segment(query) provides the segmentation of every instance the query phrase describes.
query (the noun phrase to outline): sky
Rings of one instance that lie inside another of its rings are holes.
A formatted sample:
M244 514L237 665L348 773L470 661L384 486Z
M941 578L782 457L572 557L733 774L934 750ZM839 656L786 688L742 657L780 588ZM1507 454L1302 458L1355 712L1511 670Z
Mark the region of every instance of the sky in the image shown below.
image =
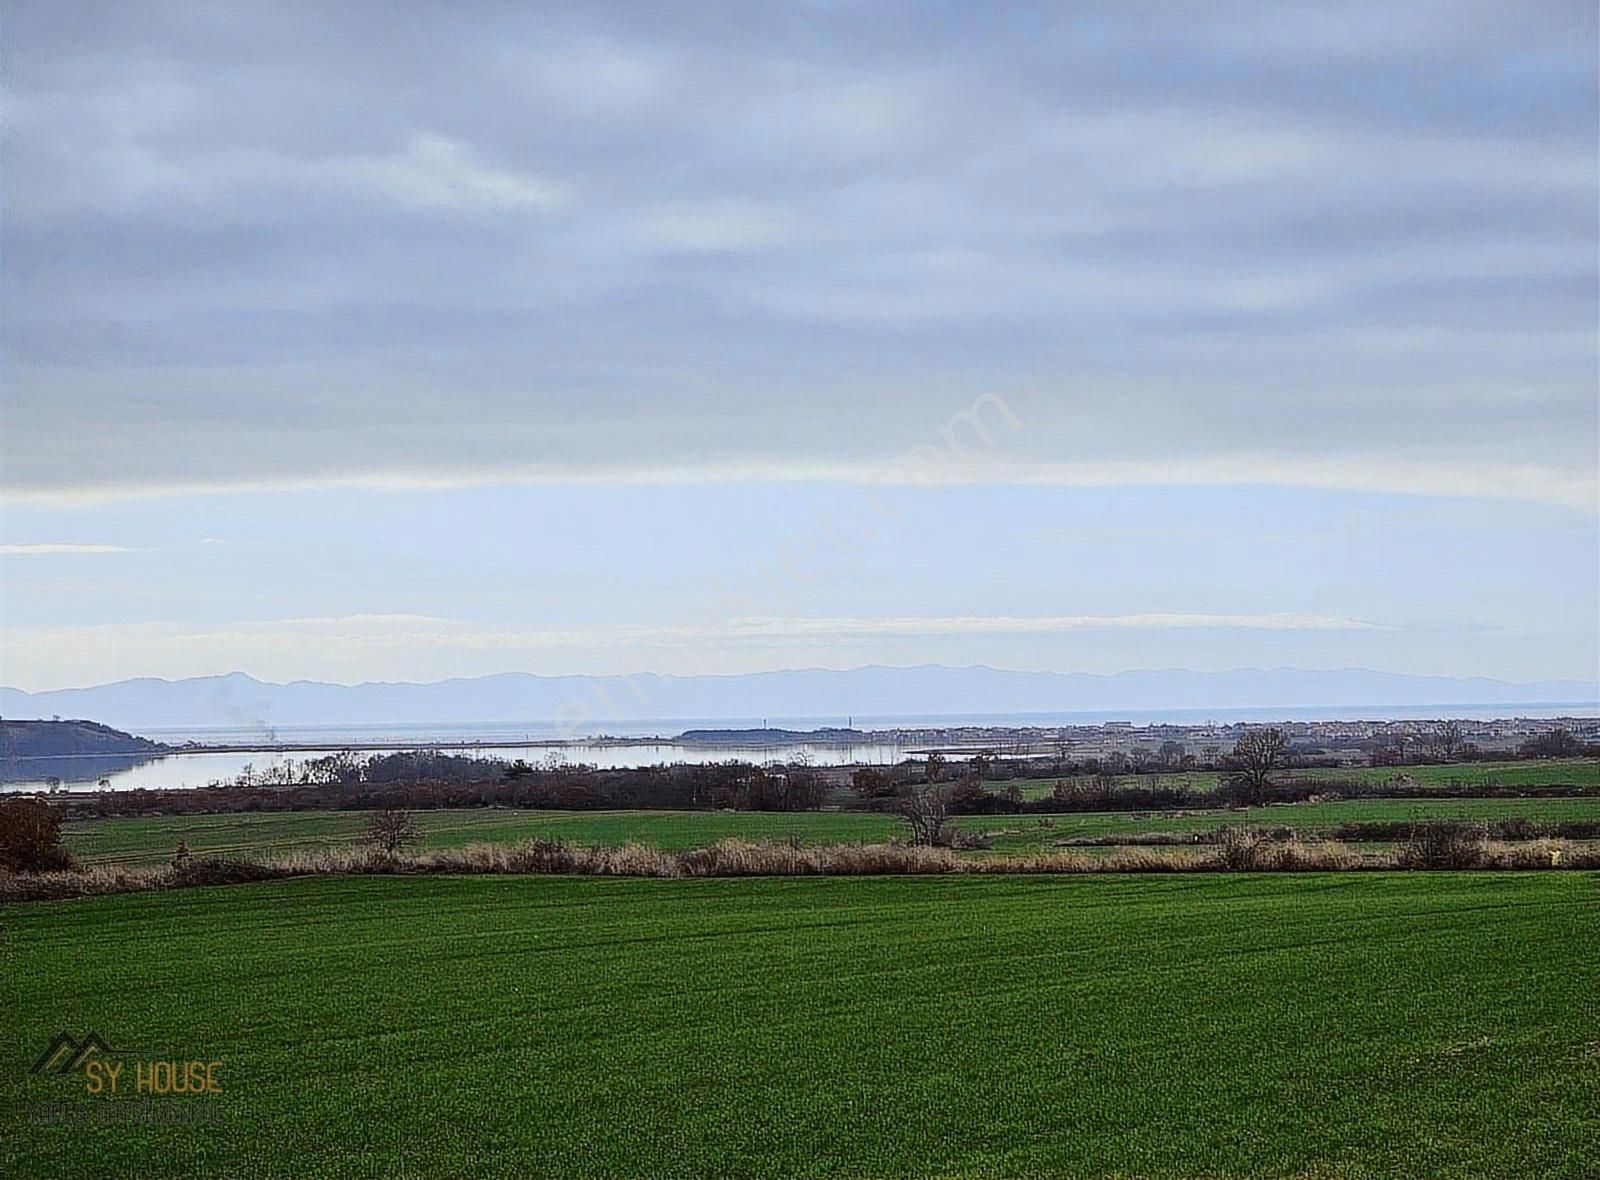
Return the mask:
M1275 5L637 4L78 4L9 0L0 29L0 682L31 690L243 670L267 679L420 680L495 672L735 672L784 667L940 663L1104 673L1132 668L1349 667L1520 680L1594 677L1600 648L1596 18L1592 3Z

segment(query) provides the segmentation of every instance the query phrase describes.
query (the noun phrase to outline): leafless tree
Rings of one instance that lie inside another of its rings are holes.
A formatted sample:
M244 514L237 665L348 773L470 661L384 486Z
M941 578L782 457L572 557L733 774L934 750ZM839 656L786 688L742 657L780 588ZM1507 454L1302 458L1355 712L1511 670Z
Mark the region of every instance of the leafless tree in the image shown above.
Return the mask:
M879 769L872 767L859 767L852 771L851 784L854 791L863 798L881 797L893 793L889 776Z
M948 788L931 785L911 788L900 799L898 810L910 829L913 842L920 845L932 846L944 842L946 825L949 818L950 793Z
M1428 747L1431 754L1438 759L1446 761L1453 759L1460 751L1463 744L1463 732L1459 721L1450 720L1442 723L1431 732L1428 739Z
M1584 744L1565 727L1558 727L1548 732L1540 734L1522 743L1519 747L1519 753L1532 757L1571 757L1584 752Z
M1258 805L1265 802L1266 793L1272 784L1272 774L1281 764L1287 752L1288 744L1283 732L1275 727L1248 728L1237 741L1228 761L1231 782L1243 791L1248 801Z
M373 812L368 821L366 837L367 842L388 858L393 858L403 849L414 845L420 840L421 831L410 813L404 810L387 809Z

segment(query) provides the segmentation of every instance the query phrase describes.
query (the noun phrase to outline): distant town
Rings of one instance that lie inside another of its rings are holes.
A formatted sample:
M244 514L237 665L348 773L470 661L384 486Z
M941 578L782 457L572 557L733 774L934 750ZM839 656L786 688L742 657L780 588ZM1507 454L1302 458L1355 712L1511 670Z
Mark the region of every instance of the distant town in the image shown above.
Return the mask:
M1120 753L1137 762L1189 760L1210 764L1229 752L1244 732L1267 723L1283 733L1294 754L1340 762L1397 761L1424 755L1464 759L1510 753L1539 736L1564 733L1587 745L1600 740L1600 716L1563 716L1550 718L1359 720L1303 720L1188 724L1176 723L1137 724L1125 721L1050 726L966 725L948 727L688 730L667 741L687 746L841 745L889 742L914 755L937 753L956 756L981 753L998 757L1079 759ZM584 738L580 744L650 742L662 739Z

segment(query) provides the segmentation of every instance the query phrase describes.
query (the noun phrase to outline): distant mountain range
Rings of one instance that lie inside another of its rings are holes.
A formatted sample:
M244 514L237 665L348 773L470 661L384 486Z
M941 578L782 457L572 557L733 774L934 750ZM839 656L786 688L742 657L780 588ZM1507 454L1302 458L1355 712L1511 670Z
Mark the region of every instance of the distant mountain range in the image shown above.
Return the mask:
M1091 712L1363 706L1429 707L1572 704L1575 711L1591 711L1600 699L1600 683L1564 679L1520 684L1485 678L1423 677L1363 670L1249 669L1219 672L1155 670L1098 675L930 665L914 667L868 666L845 671L805 669L722 676L547 676L513 673L427 683L367 683L351 686L305 681L277 685L241 673L173 681L144 678L85 688L31 693L0 687L0 718L88 718L125 729L331 725L345 726L543 721L610 721Z

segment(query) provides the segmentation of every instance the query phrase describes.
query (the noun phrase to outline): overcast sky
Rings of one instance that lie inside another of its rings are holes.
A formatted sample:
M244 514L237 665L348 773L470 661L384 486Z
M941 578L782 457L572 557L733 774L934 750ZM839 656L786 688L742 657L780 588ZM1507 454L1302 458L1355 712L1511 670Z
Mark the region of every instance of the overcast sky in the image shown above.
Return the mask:
M1597 33L1592 3L1307 5L483 4L8 2L3 15L3 682L30 689L239 669L269 678L418 679L485 672L736 671L785 666L941 662L1104 672L1136 667L1347 666L1518 679L1595 676L1597 652Z

